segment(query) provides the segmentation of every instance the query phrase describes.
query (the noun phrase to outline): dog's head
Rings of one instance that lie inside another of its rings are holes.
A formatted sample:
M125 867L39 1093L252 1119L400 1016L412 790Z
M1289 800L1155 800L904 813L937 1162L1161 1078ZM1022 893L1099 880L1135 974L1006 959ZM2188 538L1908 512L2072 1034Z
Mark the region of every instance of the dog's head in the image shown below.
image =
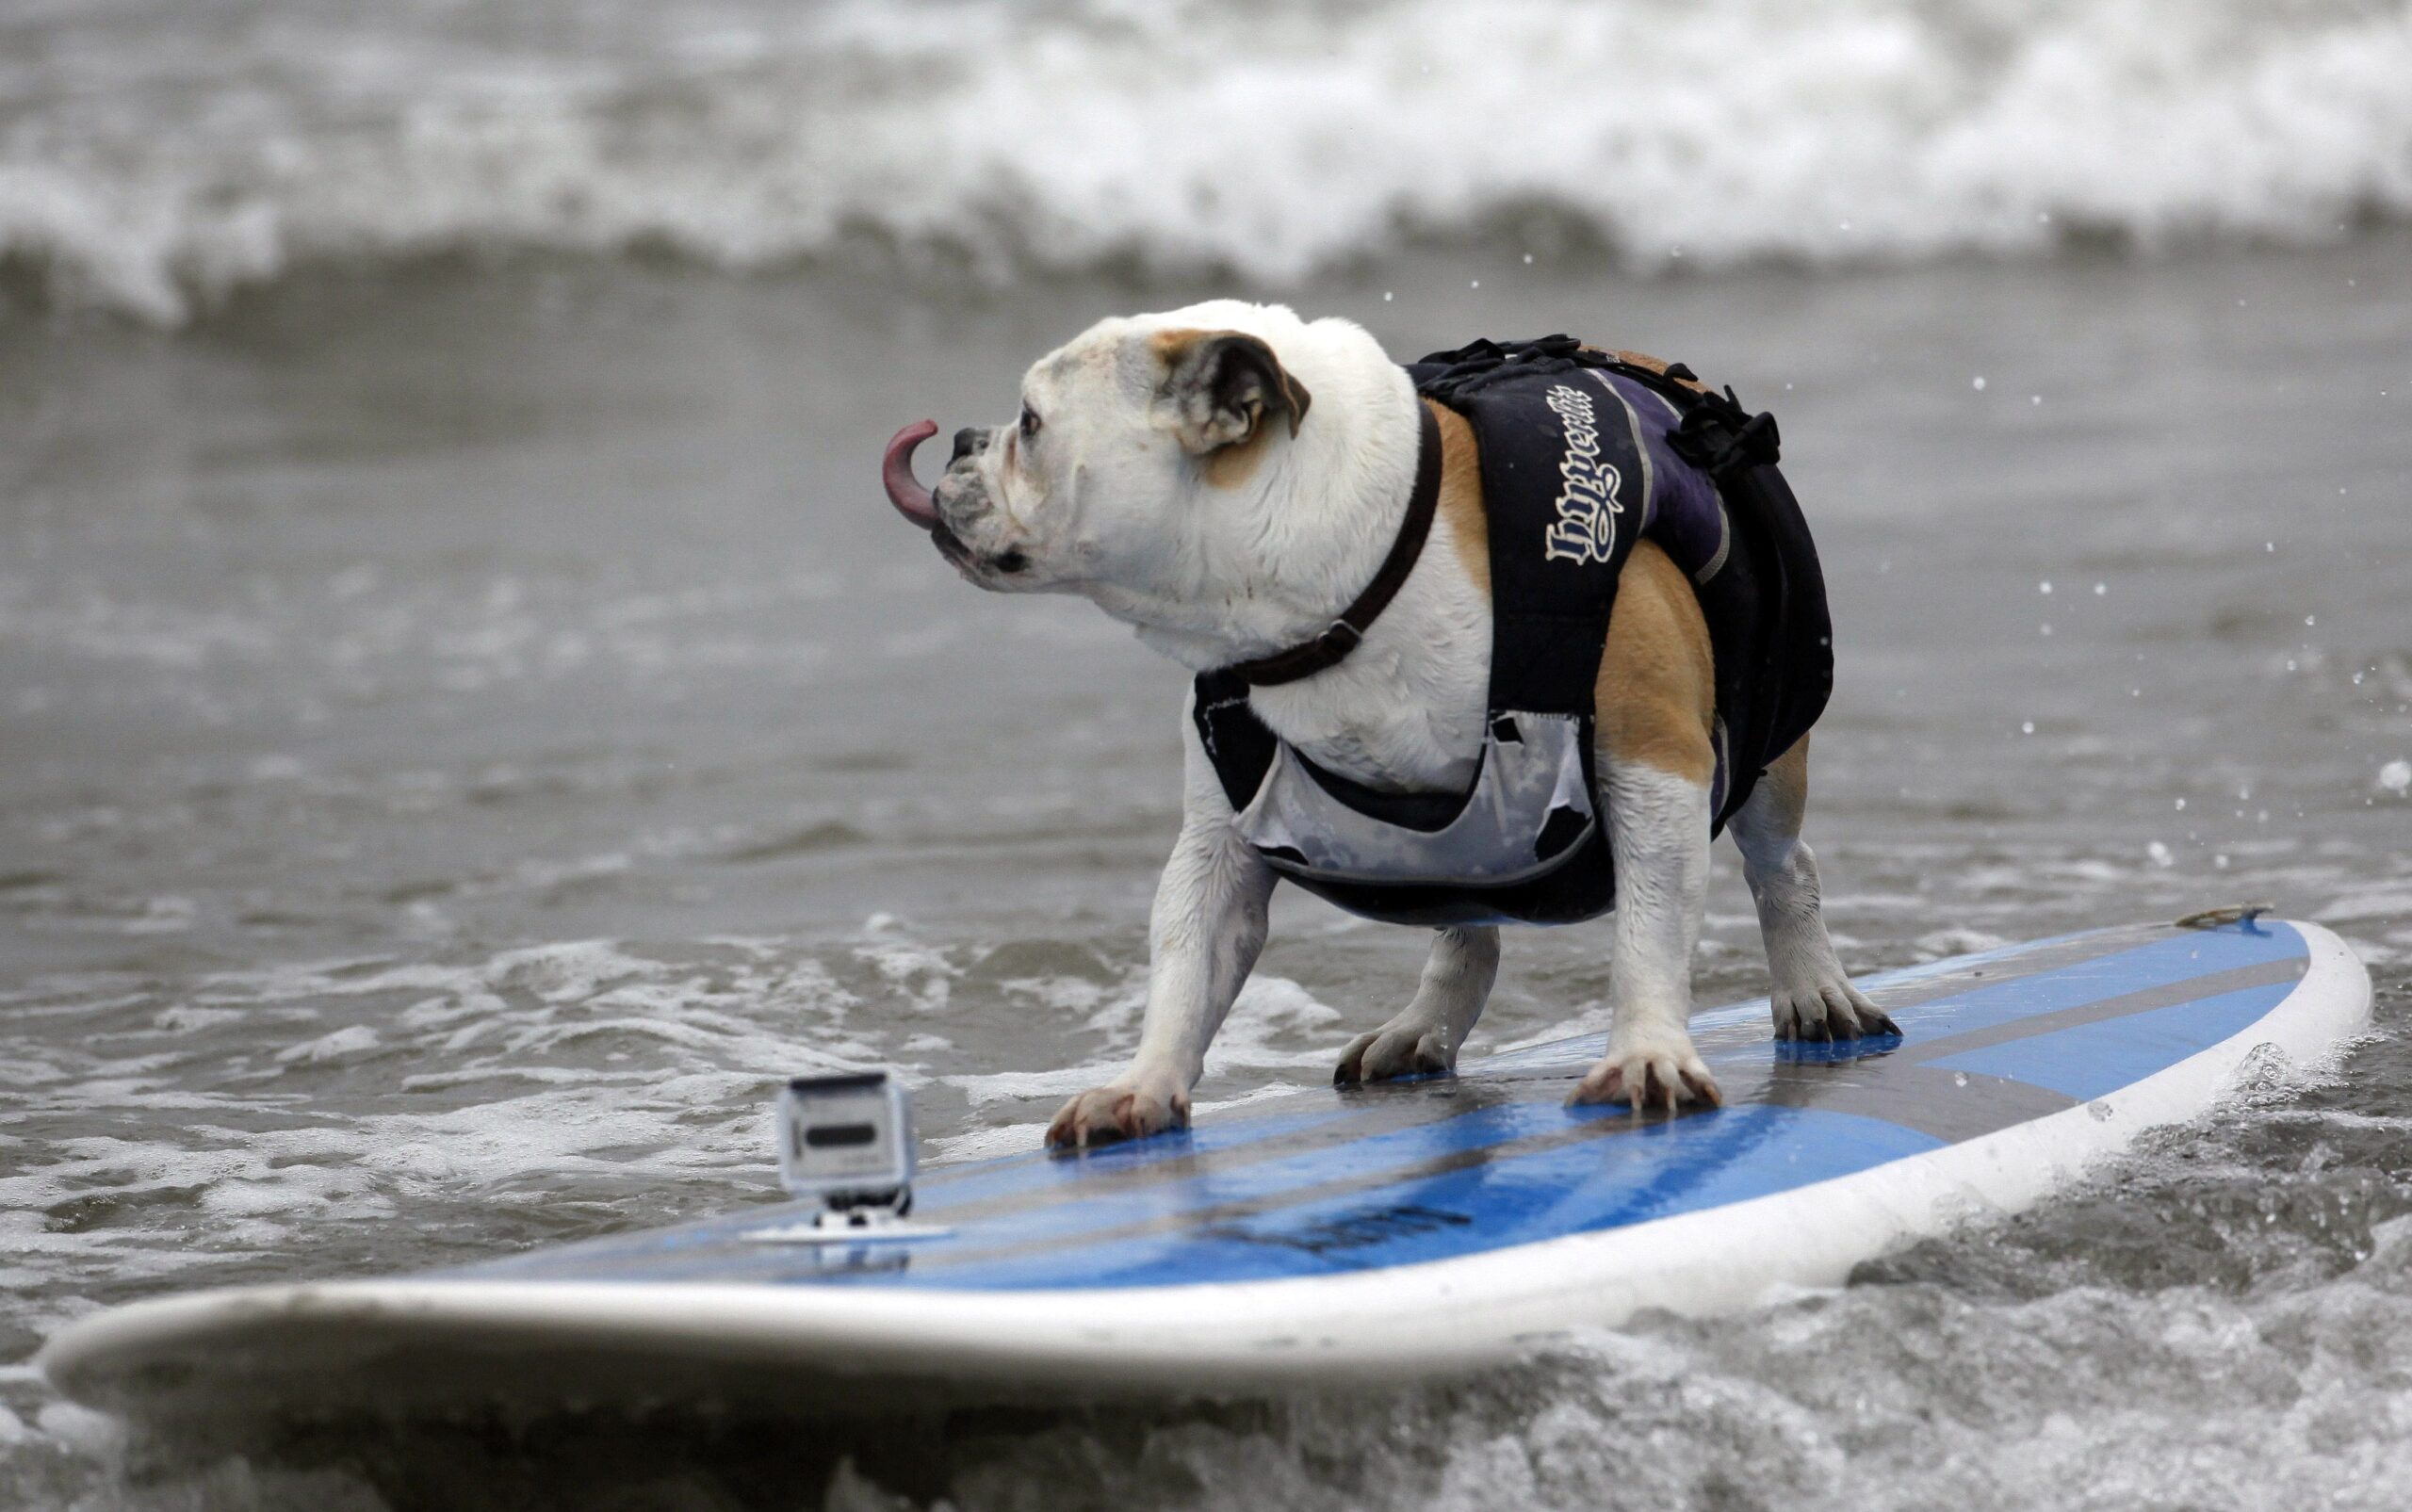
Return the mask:
M1281 577L1271 559L1294 531L1299 501L1333 481L1318 431L1346 432L1317 408L1309 377L1330 373L1344 390L1363 386L1364 366L1394 373L1366 333L1345 321L1302 322L1286 308L1220 301L1164 314L1105 319L1032 366L1024 376L1013 420L957 431L952 460L933 490L921 492L908 470L910 447L936 428L910 428L891 443L887 485L899 511L931 532L940 552L973 584L997 592L1081 592L1117 616L1144 626L1208 631L1229 625L1230 601Z

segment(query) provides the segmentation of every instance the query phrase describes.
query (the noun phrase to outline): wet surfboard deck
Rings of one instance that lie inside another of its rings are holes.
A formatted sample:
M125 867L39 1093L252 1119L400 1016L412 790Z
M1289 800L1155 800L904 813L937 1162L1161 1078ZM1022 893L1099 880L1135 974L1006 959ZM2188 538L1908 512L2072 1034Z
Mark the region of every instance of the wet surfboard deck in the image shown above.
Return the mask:
M2149 1128L2209 1114L2255 1055L2315 1062L2367 1024L2370 978L2344 944L2320 926L2260 919L2204 927L2140 925L2041 940L1863 980L1903 1033L1839 1044L1774 1042L1763 1000L1695 1016L1695 1037L1728 1098L1724 1108L1667 1117L1563 1102L1600 1049L1596 1035L1503 1053L1444 1077L1350 1090L1300 1090L1201 1116L1194 1129L1068 1157L1035 1153L928 1170L917 1184L913 1237L841 1244L798 1242L808 1210L785 1203L430 1274L204 1292L136 1303L76 1321L48 1342L39 1365L67 1396L144 1417L425 1410L741 1407L846 1412L948 1405L1253 1393L1479 1368L1654 1308L1700 1314L1744 1309L1794 1288L1839 1285L1854 1264L1967 1219L2028 1206Z

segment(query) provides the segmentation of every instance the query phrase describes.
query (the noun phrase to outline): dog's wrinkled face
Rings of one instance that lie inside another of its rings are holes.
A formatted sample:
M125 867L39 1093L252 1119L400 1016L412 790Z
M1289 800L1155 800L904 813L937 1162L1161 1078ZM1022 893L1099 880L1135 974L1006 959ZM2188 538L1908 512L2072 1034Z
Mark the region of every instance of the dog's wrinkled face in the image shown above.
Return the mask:
M1264 534L1261 516L1268 502L1259 475L1306 418L1312 398L1263 337L1235 330L1164 324L1165 317L1107 319L1034 365L1023 379L1018 415L1005 425L959 431L951 463L932 492L937 546L970 582L999 592L1081 592L1118 616L1143 623L1181 619L1180 608L1212 582L1234 580L1217 568Z

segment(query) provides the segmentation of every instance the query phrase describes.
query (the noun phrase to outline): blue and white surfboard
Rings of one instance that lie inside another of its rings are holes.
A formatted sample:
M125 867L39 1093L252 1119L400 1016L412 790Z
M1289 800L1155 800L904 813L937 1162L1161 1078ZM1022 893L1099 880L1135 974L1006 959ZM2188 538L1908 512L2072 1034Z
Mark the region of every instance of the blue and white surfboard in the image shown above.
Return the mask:
M792 1242L809 1211L784 1205L419 1276L206 1293L139 1303L77 1322L51 1340L39 1363L66 1394L103 1406L174 1416L269 1405L318 1409L516 1400L546 1407L739 1401L873 1409L891 1403L1243 1392L1478 1367L1654 1307L1697 1314L1748 1307L1791 1287L1838 1285L1854 1263L1965 1219L2027 1206L2148 1128L2206 1114L2256 1052L2314 1062L2363 1027L2371 1002L2368 974L2342 943L2319 926L2251 919L2208 927L2138 926L2042 940L1863 981L1904 1033L1841 1045L1773 1042L1764 1001L1696 1016L1694 1035L1728 1098L1725 1107L1670 1118L1563 1102L1599 1050L1594 1037L1502 1054L1450 1079L1269 1097L1176 1133L1067 1158L1035 1153L929 1171L917 1186L917 1238L855 1244Z

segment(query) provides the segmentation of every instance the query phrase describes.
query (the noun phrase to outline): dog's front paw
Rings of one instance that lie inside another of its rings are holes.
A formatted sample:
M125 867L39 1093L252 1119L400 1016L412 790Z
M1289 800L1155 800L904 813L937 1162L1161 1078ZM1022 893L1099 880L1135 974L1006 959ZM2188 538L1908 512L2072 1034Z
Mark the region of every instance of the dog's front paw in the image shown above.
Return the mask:
M1881 1034L1898 1035L1901 1032L1893 1020L1850 983L1837 965L1831 969L1804 973L1789 982L1778 981L1770 998L1774 1035L1779 1040L1833 1041Z
M1346 1086L1419 1075L1453 1073L1455 1053L1442 1028L1421 1022L1393 1023L1358 1036L1345 1048L1333 1072L1333 1085Z
M1685 1032L1678 1027L1670 1032L1662 1031L1635 1035L1621 1041L1614 1034L1607 1053L1593 1066L1568 1100L1573 1105L1623 1101L1637 1113L1654 1106L1671 1112L1683 1104L1722 1105L1720 1090Z
M1068 1100L1051 1121L1045 1139L1049 1148L1061 1150L1086 1148L1187 1126L1190 1099L1180 1090L1111 1084L1082 1093Z

